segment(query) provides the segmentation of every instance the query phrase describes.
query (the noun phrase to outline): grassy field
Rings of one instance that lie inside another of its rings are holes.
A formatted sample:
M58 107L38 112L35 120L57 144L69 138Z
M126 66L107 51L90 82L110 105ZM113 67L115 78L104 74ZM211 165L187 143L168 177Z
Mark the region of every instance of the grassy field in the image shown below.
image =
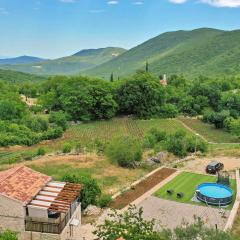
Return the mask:
M193 173L185 172L183 172L171 181L158 190L155 194L155 196L162 198L179 202L188 203L194 203L190 200L193 198L197 185L207 182L216 182L216 177L214 176L205 175ZM182 192L184 193L184 197L180 199L176 197L176 193L179 193L177 192ZM235 192L236 188L236 182L235 180L231 180L231 185ZM168 189L173 189L175 193L171 196L167 194L167 190L170 190Z
M104 193L112 194L126 187L131 183L142 177L147 173L153 169L151 168L145 168L131 169L123 168L111 163L108 159L103 156L99 156L93 153L87 153L87 154L59 156L47 156L37 160L24 162L25 165L35 170L51 176L56 180L61 180L65 174L73 174L77 176L90 176L96 179Z
M190 128L202 136L207 140L210 142L219 143L232 143L239 142L240 144L240 140L235 136L225 131L218 129L217 129L212 125L205 123L198 119L184 118L180 118L179 120L181 121Z

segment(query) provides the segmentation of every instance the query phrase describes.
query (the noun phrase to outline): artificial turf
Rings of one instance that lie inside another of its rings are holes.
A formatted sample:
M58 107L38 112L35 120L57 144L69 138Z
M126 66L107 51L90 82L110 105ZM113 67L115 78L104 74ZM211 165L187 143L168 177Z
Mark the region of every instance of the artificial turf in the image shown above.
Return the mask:
M158 197L166 199L184 203L194 203L192 199L195 193L196 187L200 184L207 182L216 182L217 178L214 176L199 174L187 172L183 172L172 180L166 184L155 193L154 195ZM231 186L235 193L236 187L236 181L231 179ZM173 195L169 195L166 191L171 189L175 191L174 192ZM177 193L178 193L181 192L185 195L181 198L177 198Z

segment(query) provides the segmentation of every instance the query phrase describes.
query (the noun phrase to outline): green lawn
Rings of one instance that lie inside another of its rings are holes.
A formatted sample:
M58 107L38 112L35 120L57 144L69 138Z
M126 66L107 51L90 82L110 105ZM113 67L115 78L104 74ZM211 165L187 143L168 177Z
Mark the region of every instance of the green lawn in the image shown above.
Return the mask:
M239 142L240 144L240 140L235 136L225 131L220 129L216 129L213 125L205 123L198 119L184 118L180 118L179 120L183 122L186 125L201 135L205 138L210 142L221 143L230 143Z
M188 203L195 203L191 201L194 195L197 186L200 184L207 182L216 182L216 177L214 176L205 175L193 173L185 172L183 172L161 188L154 194L156 196L162 198L179 202ZM176 195L179 191L184 193L184 197L180 199L177 198ZM231 180L231 185L235 192L236 188L236 182L235 180ZM167 190L170 190L168 189L173 189L175 193L171 196L167 194Z

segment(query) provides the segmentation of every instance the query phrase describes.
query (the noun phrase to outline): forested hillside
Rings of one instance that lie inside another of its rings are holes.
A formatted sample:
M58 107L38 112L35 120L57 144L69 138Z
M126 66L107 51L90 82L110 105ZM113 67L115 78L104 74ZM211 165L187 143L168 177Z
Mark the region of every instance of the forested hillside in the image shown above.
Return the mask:
M147 61L149 64L149 71L157 75L164 74L182 74L188 77L195 77L201 75L215 76L228 75L238 75L240 72L240 67L239 63L240 59L240 48L239 44L240 40L240 31L224 31L213 29L206 29L204 28L191 31L181 31L165 33L142 44L128 51L117 58L93 69L86 72L87 75L102 76L108 78L112 72L116 76L124 76L133 73L138 69L144 69Z
M120 48L108 47L109 48L93 49L83 50L71 56L61 58L54 60L45 61L34 64L7 65L0 65L0 68L8 69L25 72L33 74L46 75L61 75L76 74L84 70L95 67L103 63L113 59L125 52L125 49Z
M37 82L42 81L46 79L46 77L39 76L25 73L15 71L7 70L1 70L0 68L0 81L2 81L12 83L30 82Z

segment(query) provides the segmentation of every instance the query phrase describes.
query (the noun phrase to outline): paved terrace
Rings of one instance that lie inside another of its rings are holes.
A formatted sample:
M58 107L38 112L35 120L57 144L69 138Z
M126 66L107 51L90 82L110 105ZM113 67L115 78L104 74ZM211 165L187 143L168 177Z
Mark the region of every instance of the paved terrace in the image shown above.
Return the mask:
M139 208L142 207L144 212L143 215L144 218L149 220L156 219L156 228L159 229L163 227L173 229L182 224L184 221L190 223L194 223L194 216L201 217L205 224L209 226L215 227L215 224L217 224L219 229L224 229L225 226L230 213L230 211L224 210L226 216L223 218L221 213L220 213L218 208L208 207L189 204L175 202L158 198L159 197L150 196L138 205Z

